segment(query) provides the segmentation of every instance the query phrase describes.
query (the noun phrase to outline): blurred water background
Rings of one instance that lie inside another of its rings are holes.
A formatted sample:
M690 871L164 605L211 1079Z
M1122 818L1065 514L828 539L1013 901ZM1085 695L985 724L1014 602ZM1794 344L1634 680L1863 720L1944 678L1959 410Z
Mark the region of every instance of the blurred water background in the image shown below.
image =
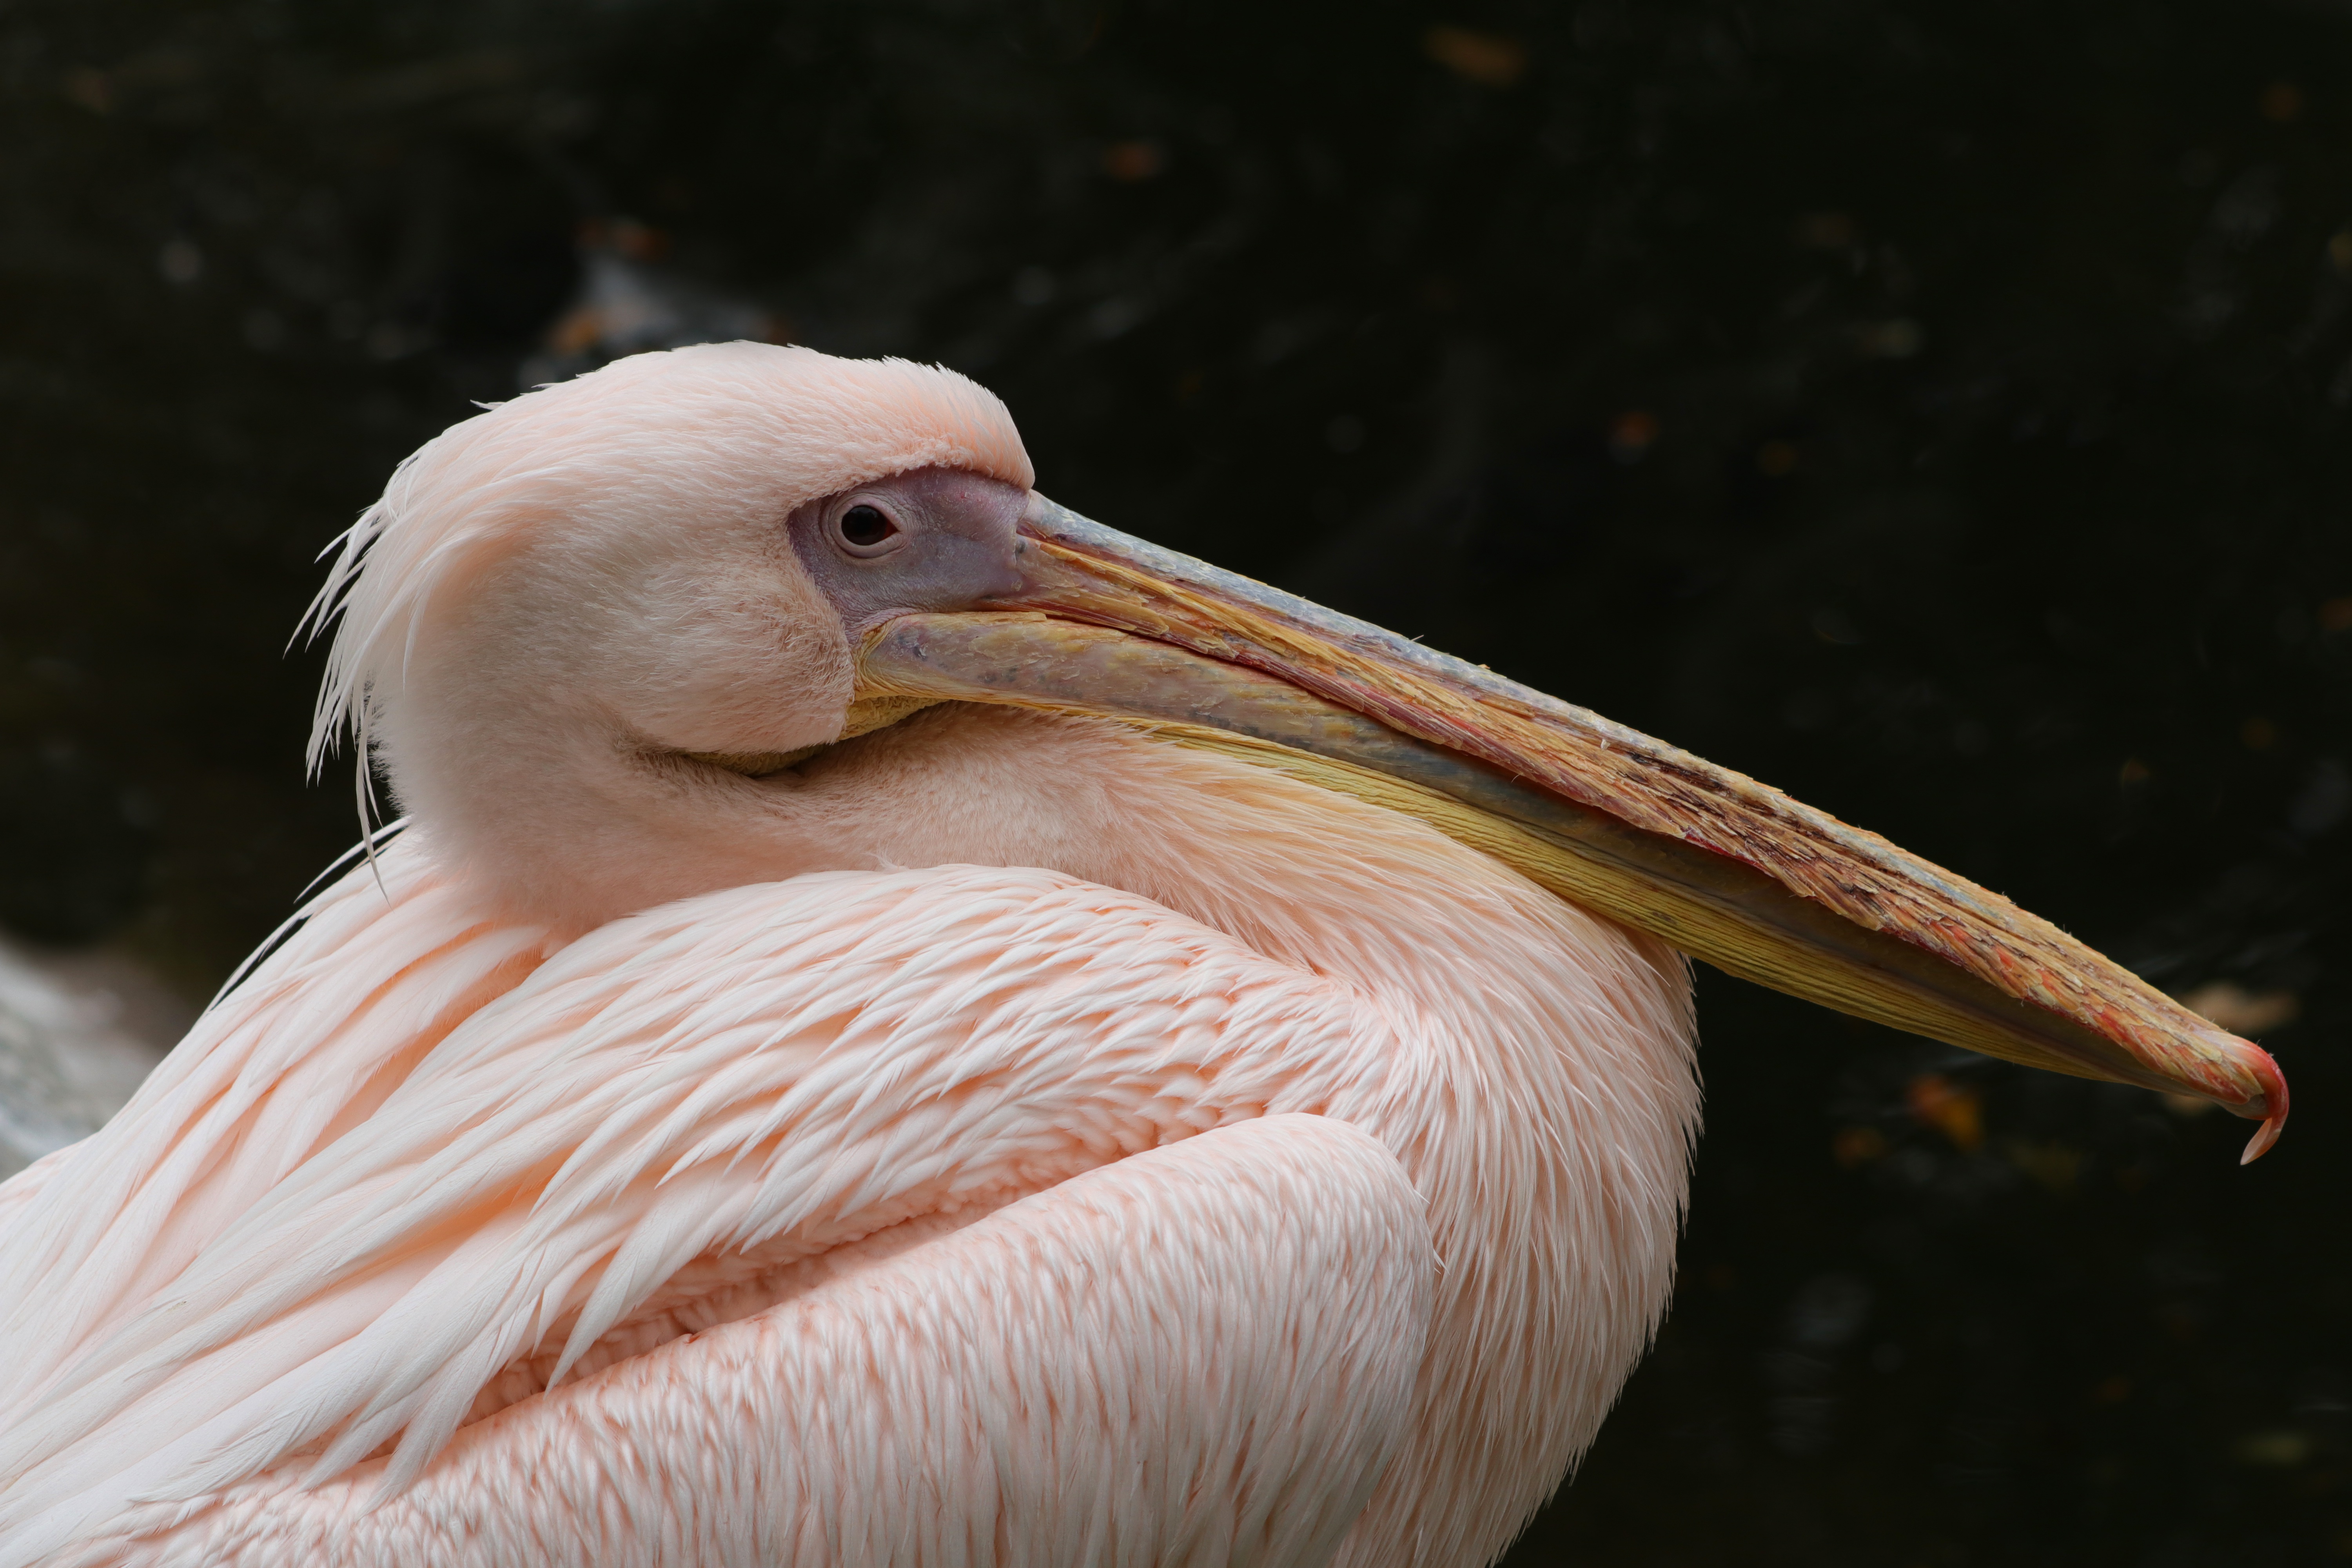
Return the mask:
M2347 871L2352 871L2352 7L2341 0L1584 0L1549 5L1150 3L1150 0L24 0L0 6L0 1039L168 1038L352 836L348 773L303 780L301 747L320 658L286 640L318 579L314 558L393 467L474 402L671 342L762 338L942 360L1006 395L1055 499L1118 525L1386 623L1786 787L2044 912L2278 1054L2297 1092L2279 1150L2242 1172L2246 1127L2132 1090L2033 1076L1705 975L1709 1127L1670 1322L1579 1479L1536 1524L1513 1564L2207 1564L2352 1559L2352 1255L2347 1255Z

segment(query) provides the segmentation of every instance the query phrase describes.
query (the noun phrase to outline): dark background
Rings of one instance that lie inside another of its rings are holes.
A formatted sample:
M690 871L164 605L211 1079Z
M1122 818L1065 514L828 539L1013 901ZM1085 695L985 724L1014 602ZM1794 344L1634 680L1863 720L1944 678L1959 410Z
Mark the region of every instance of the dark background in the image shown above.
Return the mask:
M1008 398L1051 495L1112 523L1359 612L1749 772L2007 892L2275 1049L2300 1105L2280 1150L2241 1172L2243 1125L2130 1090L2029 1075L1705 976L1709 1118L1675 1312L1578 1481L1534 1527L1513 1563L2222 1564L2352 1558L2344 1068L2352 622L2352 7L2342 4L1585 0L1585 4L619 3L150 5L58 0L0 9L0 922L25 939L126 949L203 995L355 833L346 772L306 789L299 755L319 656L284 644L320 574L312 560L415 445L486 400L638 345L740 333L945 361Z

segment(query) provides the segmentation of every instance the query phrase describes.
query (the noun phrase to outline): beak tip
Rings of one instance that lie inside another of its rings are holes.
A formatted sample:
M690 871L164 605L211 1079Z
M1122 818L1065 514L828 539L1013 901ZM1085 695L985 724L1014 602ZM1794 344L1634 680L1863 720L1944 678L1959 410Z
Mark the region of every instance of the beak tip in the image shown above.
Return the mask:
M2283 1131L2284 1122L2282 1119L2271 1118L2263 1122L2242 1152L2239 1162L2242 1166L2249 1164L2260 1158L2272 1148Z
M2250 1042L2232 1037L2231 1043L2243 1053L2247 1067L2263 1089L2259 1109L2263 1119L2240 1157L2242 1165L2249 1164L2269 1151L2277 1142L2284 1128L2289 1108L2289 1094L2286 1081L2275 1060L2266 1050Z

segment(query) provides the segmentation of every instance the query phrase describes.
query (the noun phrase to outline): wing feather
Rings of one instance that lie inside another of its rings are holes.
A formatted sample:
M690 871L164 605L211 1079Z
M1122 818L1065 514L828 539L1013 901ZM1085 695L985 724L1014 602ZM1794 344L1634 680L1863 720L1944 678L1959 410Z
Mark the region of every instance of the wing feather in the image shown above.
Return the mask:
M83 1338L0 1440L0 1538L35 1516L88 1526L138 1497L188 1500L303 1455L319 1481L396 1442L381 1484L398 1491L442 1450L499 1370L562 1339L552 1375L562 1376L696 1258L760 1252L774 1264L816 1254L926 1213L990 1205L1225 1121L1370 1095L1385 1025L1361 997L1140 899L1043 871L951 866L918 871L825 874L687 900L600 929L540 962L544 934L467 928L352 997L353 981L262 968L226 1020L121 1141L157 1167L142 1182L126 1171L107 1242L131 1231L168 1245L177 1204L201 1208L206 1229L136 1282L106 1273L107 1248L83 1242L84 1269L63 1282L110 1308L103 1336ZM389 1049L350 1044L352 1026L307 1032L315 1061L256 1023L273 1005L310 1024L325 1014L304 980L398 1020ZM404 931L396 910L370 917L331 901L341 941L384 941ZM358 1068L384 1086L360 1115L324 1081ZM186 1171L159 1125L185 1114ZM481 994L525 958L536 966L494 995ZM279 1103L309 1091L337 1103L331 1111Z
M313 1490L272 1471L192 1506L147 1505L60 1566L302 1568L415 1562L479 1568L529 1562L549 1568L652 1568L652 1564L1017 1563L1059 1568L1109 1563L1308 1568L1329 1560L1408 1431L1436 1277L1426 1214L1408 1174L1377 1139L1329 1118L1276 1114L1099 1168L893 1253L811 1260L823 1278L774 1309L667 1345L464 1429L411 1490L384 1500L382 1458Z

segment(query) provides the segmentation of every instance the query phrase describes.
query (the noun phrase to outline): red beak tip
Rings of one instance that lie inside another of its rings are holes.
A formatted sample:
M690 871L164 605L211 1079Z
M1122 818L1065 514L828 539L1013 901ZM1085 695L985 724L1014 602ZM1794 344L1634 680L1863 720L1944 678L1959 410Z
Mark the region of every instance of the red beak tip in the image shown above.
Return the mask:
M2270 1150L2283 1132L2284 1121L2283 1118L2270 1118L2262 1123L2242 1153L2240 1162L2241 1165L2250 1164Z
M2247 1042L2244 1047L2257 1060L2251 1065L2263 1087L2266 1115L2241 1156L2241 1165L2249 1164L2273 1148L2283 1131L2289 1110L2289 1095L2284 1077L2269 1053Z

